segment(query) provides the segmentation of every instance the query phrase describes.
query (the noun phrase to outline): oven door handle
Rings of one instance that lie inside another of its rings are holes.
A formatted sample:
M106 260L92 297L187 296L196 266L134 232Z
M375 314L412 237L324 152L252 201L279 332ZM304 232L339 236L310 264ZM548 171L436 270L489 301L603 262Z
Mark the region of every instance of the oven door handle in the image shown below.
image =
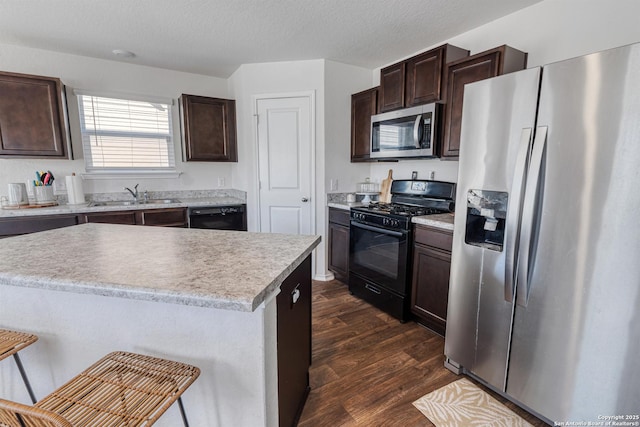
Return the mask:
M383 229L376 227L371 226L352 221L351 224L353 226L370 231L372 231L396 237L402 237L406 234L405 233L389 230Z

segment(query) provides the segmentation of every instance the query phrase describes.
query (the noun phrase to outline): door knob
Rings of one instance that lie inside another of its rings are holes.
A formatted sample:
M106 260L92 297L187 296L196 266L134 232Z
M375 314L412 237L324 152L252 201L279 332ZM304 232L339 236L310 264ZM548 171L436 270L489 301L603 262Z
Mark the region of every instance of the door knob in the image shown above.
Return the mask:
M308 202L309 199L307 197L304 197L301 199L303 203L304 201L305 203Z

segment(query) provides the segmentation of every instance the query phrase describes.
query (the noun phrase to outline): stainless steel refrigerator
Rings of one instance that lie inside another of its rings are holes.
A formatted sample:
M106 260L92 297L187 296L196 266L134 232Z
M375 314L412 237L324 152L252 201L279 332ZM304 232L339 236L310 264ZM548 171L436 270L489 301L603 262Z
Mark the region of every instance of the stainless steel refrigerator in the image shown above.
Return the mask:
M629 416L635 422L640 412L640 44L630 45L470 84L465 86L455 224L445 349L448 367L469 373L550 422L598 422L609 416Z

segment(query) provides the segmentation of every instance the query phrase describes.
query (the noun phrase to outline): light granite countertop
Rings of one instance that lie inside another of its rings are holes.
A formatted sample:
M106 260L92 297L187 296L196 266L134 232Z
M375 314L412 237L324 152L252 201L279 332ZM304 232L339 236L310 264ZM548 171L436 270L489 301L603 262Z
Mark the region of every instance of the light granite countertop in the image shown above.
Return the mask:
M349 202L330 202L326 205L333 208L345 210L350 210L352 206L353 207L361 207L365 206L363 203L359 202L347 203Z
M0 219L14 217L51 215L114 211L159 209L189 207L220 206L235 205L247 203L238 197L224 196L226 197L208 197L186 198L178 198L179 203L149 204L114 205L89 207L89 203L76 205L62 204L52 207L13 209L0 209Z
M103 224L91 223L3 239L0 248L0 284L62 291L250 312L255 310L312 251L320 243L320 236L277 234Z
M442 214L438 214L421 216L417 216L412 218L412 223L430 226L446 230L450 230L453 231L454 227L454 213L444 213Z

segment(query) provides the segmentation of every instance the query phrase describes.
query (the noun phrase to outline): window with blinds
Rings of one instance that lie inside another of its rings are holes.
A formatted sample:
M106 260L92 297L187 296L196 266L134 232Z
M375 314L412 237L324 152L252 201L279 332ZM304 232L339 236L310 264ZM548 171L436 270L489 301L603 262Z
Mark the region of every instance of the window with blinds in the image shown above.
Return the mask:
M171 102L158 103L160 102L104 97L85 94L78 94L79 109L83 149L87 172L113 172L158 171L175 170L175 160L171 116Z

